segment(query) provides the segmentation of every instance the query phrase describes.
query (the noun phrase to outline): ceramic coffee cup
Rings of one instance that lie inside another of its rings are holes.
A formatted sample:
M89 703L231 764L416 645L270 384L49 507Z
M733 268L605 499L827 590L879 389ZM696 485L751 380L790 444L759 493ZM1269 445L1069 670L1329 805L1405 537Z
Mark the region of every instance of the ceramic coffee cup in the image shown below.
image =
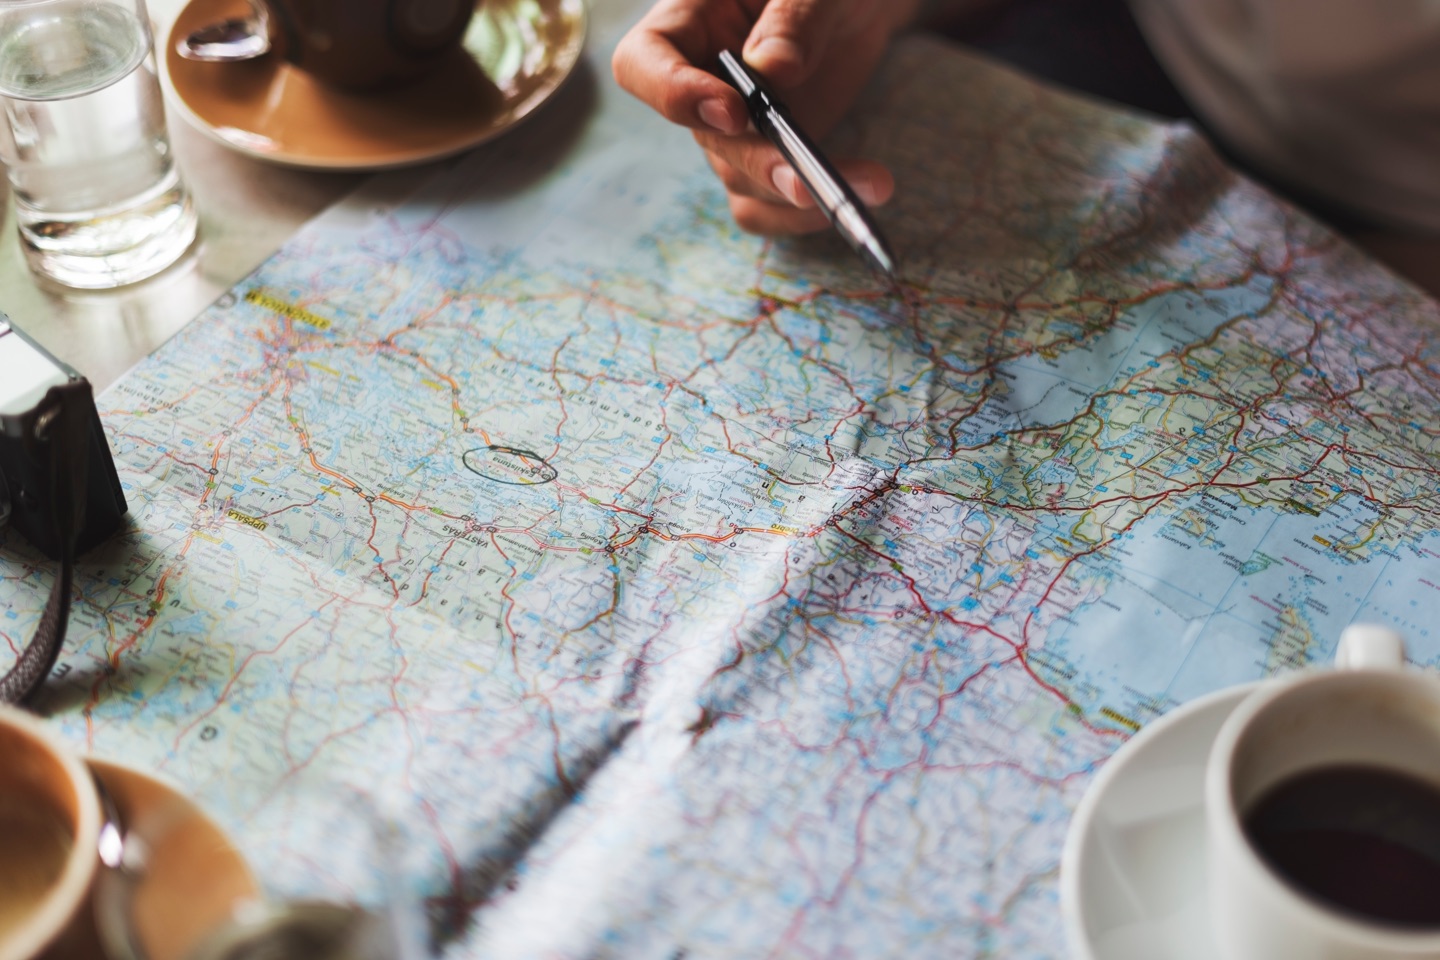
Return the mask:
M98 841L103 819L93 779L81 760L62 746L37 720L19 711L0 706L0 960L30 960L37 957L90 956L96 943L89 911L90 894L99 866Z
M403 83L434 69L445 55L457 51L476 8L476 0L252 0L265 13L272 52L324 83L353 90L372 90Z
M1440 957L1440 799L1440 679L1405 668L1403 643L1396 634L1382 628L1355 626L1344 631L1334 670L1312 672L1258 688L1229 716L1212 747L1206 771L1206 824L1213 928L1226 960L1280 960L1323 957L1329 960L1414 960Z

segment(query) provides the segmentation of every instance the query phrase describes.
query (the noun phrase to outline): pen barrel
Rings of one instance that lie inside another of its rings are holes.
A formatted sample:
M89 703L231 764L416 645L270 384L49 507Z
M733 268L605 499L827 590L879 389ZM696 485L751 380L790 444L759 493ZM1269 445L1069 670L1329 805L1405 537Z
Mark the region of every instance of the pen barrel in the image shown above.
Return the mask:
M801 182L830 220L834 222L841 207L847 203L863 210L863 205L850 189L842 177L825 159L817 147L792 119L785 108L772 102L762 111L756 111L756 123L761 133L771 140L799 175Z
M865 206L845 180L793 121L783 107L771 102L764 112L763 126L757 111L756 124L762 134L772 141L799 175L801 181L831 223L854 250L873 267L883 273L893 274L895 258Z
M868 210L850 186L793 119L784 105L769 89L762 78L730 51L722 51L719 56L720 66L743 97L757 131L774 144L798 175L801 182L831 223L854 250L875 269L894 278L895 258Z

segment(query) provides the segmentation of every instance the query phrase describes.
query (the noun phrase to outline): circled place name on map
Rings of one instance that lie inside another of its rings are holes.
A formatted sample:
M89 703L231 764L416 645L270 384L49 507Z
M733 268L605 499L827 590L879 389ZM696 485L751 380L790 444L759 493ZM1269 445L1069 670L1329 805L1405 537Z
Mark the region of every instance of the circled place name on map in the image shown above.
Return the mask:
M466 468L485 479L506 485L537 485L551 483L559 474L547 461L538 454L525 449L499 445L490 445L468 451L461 458Z

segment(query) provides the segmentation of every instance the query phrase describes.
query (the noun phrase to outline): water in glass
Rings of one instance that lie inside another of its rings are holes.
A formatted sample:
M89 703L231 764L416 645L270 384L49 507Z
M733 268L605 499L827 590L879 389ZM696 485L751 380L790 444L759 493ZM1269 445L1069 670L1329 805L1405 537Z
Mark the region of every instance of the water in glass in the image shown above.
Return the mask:
M143 3L132 6L88 0L0 0L0 156L8 167L22 243L33 270L70 286L93 288L123 285L157 273L180 257L195 238L196 216L173 163Z

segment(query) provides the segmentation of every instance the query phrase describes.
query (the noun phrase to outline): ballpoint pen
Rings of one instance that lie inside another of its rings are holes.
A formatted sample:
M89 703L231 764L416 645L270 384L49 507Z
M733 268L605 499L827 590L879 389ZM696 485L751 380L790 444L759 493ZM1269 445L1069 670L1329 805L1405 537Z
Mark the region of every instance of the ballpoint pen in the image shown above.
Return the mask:
M793 168L820 208L851 247L872 267L893 281L896 277L896 260L887 242L864 204L794 120L786 107L768 88L759 74L728 50L722 50L718 58L729 81L743 96L756 129L775 145Z

